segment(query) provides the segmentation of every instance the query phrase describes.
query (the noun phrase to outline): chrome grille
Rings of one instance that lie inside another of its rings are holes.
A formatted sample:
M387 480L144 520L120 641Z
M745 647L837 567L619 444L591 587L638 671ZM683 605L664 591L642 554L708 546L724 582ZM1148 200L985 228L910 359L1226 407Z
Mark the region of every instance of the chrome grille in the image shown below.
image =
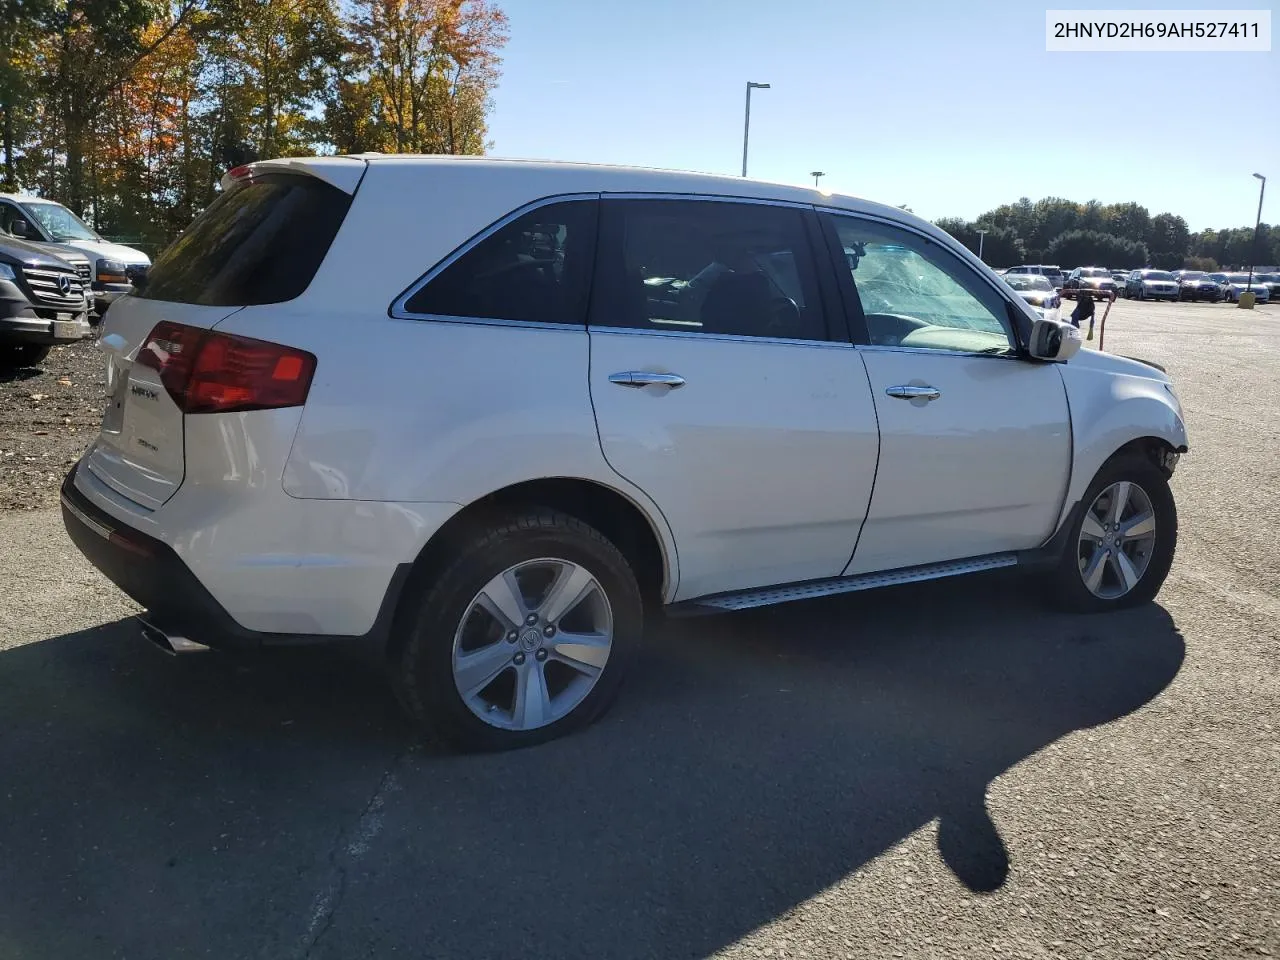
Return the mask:
M73 265L76 269L77 274L86 285L91 281L91 266L88 261L73 261Z
M35 303L73 309L83 308L84 299L85 281L72 272L59 269L39 267L23 267L24 277L33 295ZM61 278L66 280L66 291L64 294L60 285Z

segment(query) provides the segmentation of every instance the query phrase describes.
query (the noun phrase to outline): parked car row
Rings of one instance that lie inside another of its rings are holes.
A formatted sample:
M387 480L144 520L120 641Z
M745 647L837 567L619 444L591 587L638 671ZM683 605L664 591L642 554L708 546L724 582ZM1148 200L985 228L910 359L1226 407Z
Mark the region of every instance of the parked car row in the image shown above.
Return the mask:
M1065 274L1058 265L1020 265L997 271L1011 284L1014 278L1043 277L1063 298L1075 299L1081 291L1088 291L1096 298L1109 298L1113 295L1142 300L1237 302L1242 293L1251 289L1259 303L1273 302L1280 296L1280 273L1254 273L1251 280L1248 272L1209 272L1188 270L1168 271L1146 268L1127 271L1091 266L1078 267ZM1015 287L1020 293L1027 287Z
M107 241L63 204L34 196L0 193L0 238L18 239L46 247L48 252L69 262L87 262L87 267L80 276L89 283L90 311L99 318L115 299L132 288L133 283L146 274L151 262L146 254L133 248Z
M0 193L0 371L37 364L43 360L54 345L71 342L91 336L91 320L98 320L116 298L143 282L151 260L139 250L106 241L64 205L43 198Z

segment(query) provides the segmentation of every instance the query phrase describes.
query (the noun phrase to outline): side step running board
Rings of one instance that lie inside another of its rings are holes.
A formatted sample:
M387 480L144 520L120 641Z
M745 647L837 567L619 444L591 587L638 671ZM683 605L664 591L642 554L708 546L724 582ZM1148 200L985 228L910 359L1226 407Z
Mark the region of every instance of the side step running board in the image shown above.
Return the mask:
M1010 567L1018 564L1018 555L1013 552L871 573L762 588L746 591L713 595L674 604L667 609L669 615L677 616L724 611L735 611L799 600L816 598Z

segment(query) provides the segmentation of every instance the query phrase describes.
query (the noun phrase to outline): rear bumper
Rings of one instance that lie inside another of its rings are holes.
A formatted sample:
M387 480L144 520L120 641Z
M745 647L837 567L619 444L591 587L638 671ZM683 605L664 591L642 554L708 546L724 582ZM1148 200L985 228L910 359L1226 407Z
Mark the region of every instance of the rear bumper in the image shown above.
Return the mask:
M365 644L382 648L390 635L391 621L412 564L401 564L394 573L371 629L361 636L269 633L246 629L229 614L169 545L125 524L96 506L74 485L78 465L69 472L61 488L62 517L69 537L86 558L133 600L147 609L146 620L165 633L186 637L215 649L254 650L267 646L311 644Z

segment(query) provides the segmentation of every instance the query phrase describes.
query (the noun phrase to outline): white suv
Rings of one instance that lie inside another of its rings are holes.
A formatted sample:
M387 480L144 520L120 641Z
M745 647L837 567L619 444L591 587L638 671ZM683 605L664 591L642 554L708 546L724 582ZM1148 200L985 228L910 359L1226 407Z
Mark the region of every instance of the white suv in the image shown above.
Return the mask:
M499 748L546 740L601 715L640 648L644 609L731 610L1014 565L1037 565L1071 608L1098 611L1150 600L1174 557L1177 515L1167 481L1187 441L1179 404L1160 368L1079 348L1078 330L1037 314L949 235L897 208L742 179L595 166L465 159L363 156L261 162L228 174L221 197L155 262L144 289L115 303L105 322L110 400L100 435L63 484L64 522L80 550L147 610L145 632L167 648L247 647L360 638L382 646L396 692L413 715L463 748Z

